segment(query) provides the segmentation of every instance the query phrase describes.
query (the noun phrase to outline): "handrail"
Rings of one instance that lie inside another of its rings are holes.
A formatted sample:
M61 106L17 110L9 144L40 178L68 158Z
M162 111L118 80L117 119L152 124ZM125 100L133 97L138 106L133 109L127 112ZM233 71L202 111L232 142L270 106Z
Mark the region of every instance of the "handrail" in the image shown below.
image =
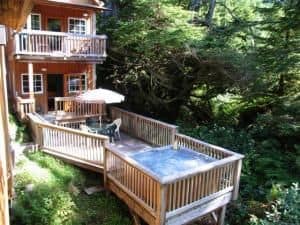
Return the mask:
M69 33L59 32L45 31L27 30L23 30L15 34L16 46L16 54L20 55L41 56L61 57L65 59L65 57L87 57L103 59L107 56L106 51L106 47L107 35L95 35L89 34L85 35Z
M88 163L93 162L96 166L100 167L104 165L104 149L108 142L109 141L107 136L82 131L43 122L37 116L33 114L28 114L29 122L35 142L43 149L69 157L71 157L75 160L78 159L84 161Z
M74 97L55 97L55 104L56 120L65 120L79 118L98 116L101 116L106 115L106 111L105 104L103 103L93 103L77 102Z
M177 133L175 135L175 141L174 145L176 145L189 148L215 158L218 159L222 159L229 156L235 155L240 157L243 158L243 156L242 155L224 148L222 147L211 144L183 134Z
M36 101L34 99L30 98L25 99L18 96L17 98L16 96L17 102L24 103L33 103Z
M17 33L14 34L33 34L48 35L65 36L83 37L84 38L95 38L108 39L107 35L103 34L102 35L86 34L79 34L63 32L48 31L38 30L27 30L25 29Z
M32 98L26 99L24 99L18 96L17 98L16 96L16 109L18 117L22 120L25 119L27 114L30 113L35 112L35 99L30 99Z
M111 119L121 118L122 122L121 129L126 132L151 144L160 146L163 145L168 145L174 142L175 133L177 132L177 126L176 126L160 121L131 112L115 107L110 107Z

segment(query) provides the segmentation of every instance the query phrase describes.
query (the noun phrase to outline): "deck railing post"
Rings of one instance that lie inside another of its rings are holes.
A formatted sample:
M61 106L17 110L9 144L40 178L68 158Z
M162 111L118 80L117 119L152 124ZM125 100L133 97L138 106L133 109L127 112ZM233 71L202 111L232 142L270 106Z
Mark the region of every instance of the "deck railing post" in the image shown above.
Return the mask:
M104 187L107 191L107 157L108 153L107 149L107 145L108 144L104 143L103 152L103 177Z
M242 160L241 159L237 161L236 160L236 164L235 166L233 182L234 188L232 198L232 200L237 200L238 196L239 189L239 185L241 173L242 164Z
M164 225L165 223L167 207L167 185L165 184L159 184L159 190L157 195L158 199L157 200L158 204L158 208L157 210L158 216L157 225Z
M175 136L177 132L177 127L173 127L175 128L172 128L171 133L171 143L170 144L174 146L175 142Z
M224 225L225 216L226 212L226 205L222 207L221 206L220 212L218 218L217 225Z
M43 146L43 128L39 125L37 125L37 143L40 148L44 147Z

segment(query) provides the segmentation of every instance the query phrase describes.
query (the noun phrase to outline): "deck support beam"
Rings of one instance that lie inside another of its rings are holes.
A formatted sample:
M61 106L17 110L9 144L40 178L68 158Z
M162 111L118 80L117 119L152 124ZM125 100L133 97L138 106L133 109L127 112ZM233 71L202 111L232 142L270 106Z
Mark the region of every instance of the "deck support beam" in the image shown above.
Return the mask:
M9 144L8 123L8 118L7 97L6 88L5 65L5 61L4 46L0 45L0 135L2 138L0 142L0 224L9 225L9 209L8 205L9 195L10 189L13 187L10 187L12 179L11 174L11 161ZM10 174L10 178L8 177Z
M219 215L217 225L224 225L225 216L226 212L226 205L224 205L221 209Z
M129 210L131 215L132 215L133 219L133 221L134 223L132 224L137 225L141 225L141 220L139 216L132 210L131 209Z
M28 64L28 74L29 90L29 98L34 100L34 77L33 68L33 64L34 63L30 62ZM35 111L35 102L34 102L32 111Z

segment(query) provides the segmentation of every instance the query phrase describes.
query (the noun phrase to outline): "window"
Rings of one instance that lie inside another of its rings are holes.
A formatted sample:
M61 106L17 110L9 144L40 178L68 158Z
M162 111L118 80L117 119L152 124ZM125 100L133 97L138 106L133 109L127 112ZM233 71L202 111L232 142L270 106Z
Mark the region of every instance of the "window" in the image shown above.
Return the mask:
M69 18L69 20L68 29L69 33L80 34L86 34L86 21L85 19L75 18Z
M68 89L70 93L75 92L81 91L85 91L87 90L87 86L86 77L85 75L69 75L68 80Z
M28 15L27 21L24 27L24 29L39 30L41 30L41 14L32 13L32 15L31 13L29 17Z
M37 94L42 94L43 92L43 82L42 75L40 74L34 74L33 77L33 85L34 93ZM29 94L29 75L27 74L22 74L22 94Z

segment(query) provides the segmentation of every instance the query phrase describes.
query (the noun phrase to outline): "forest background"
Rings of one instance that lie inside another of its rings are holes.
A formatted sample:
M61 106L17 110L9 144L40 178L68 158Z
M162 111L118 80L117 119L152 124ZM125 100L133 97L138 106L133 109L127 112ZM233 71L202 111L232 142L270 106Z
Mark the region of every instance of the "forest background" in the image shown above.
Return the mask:
M227 214L227 224L233 225L242 224L262 225L279 224L300 224L300 198L299 187L296 182L300 180L300 7L300 0L114 0L106 1L106 7L113 9L98 16L98 33L106 33L109 37L108 60L97 68L99 86L112 88L126 95L126 101L122 106L139 113L179 125L182 132L200 139L245 154L241 182L239 200L231 205Z

